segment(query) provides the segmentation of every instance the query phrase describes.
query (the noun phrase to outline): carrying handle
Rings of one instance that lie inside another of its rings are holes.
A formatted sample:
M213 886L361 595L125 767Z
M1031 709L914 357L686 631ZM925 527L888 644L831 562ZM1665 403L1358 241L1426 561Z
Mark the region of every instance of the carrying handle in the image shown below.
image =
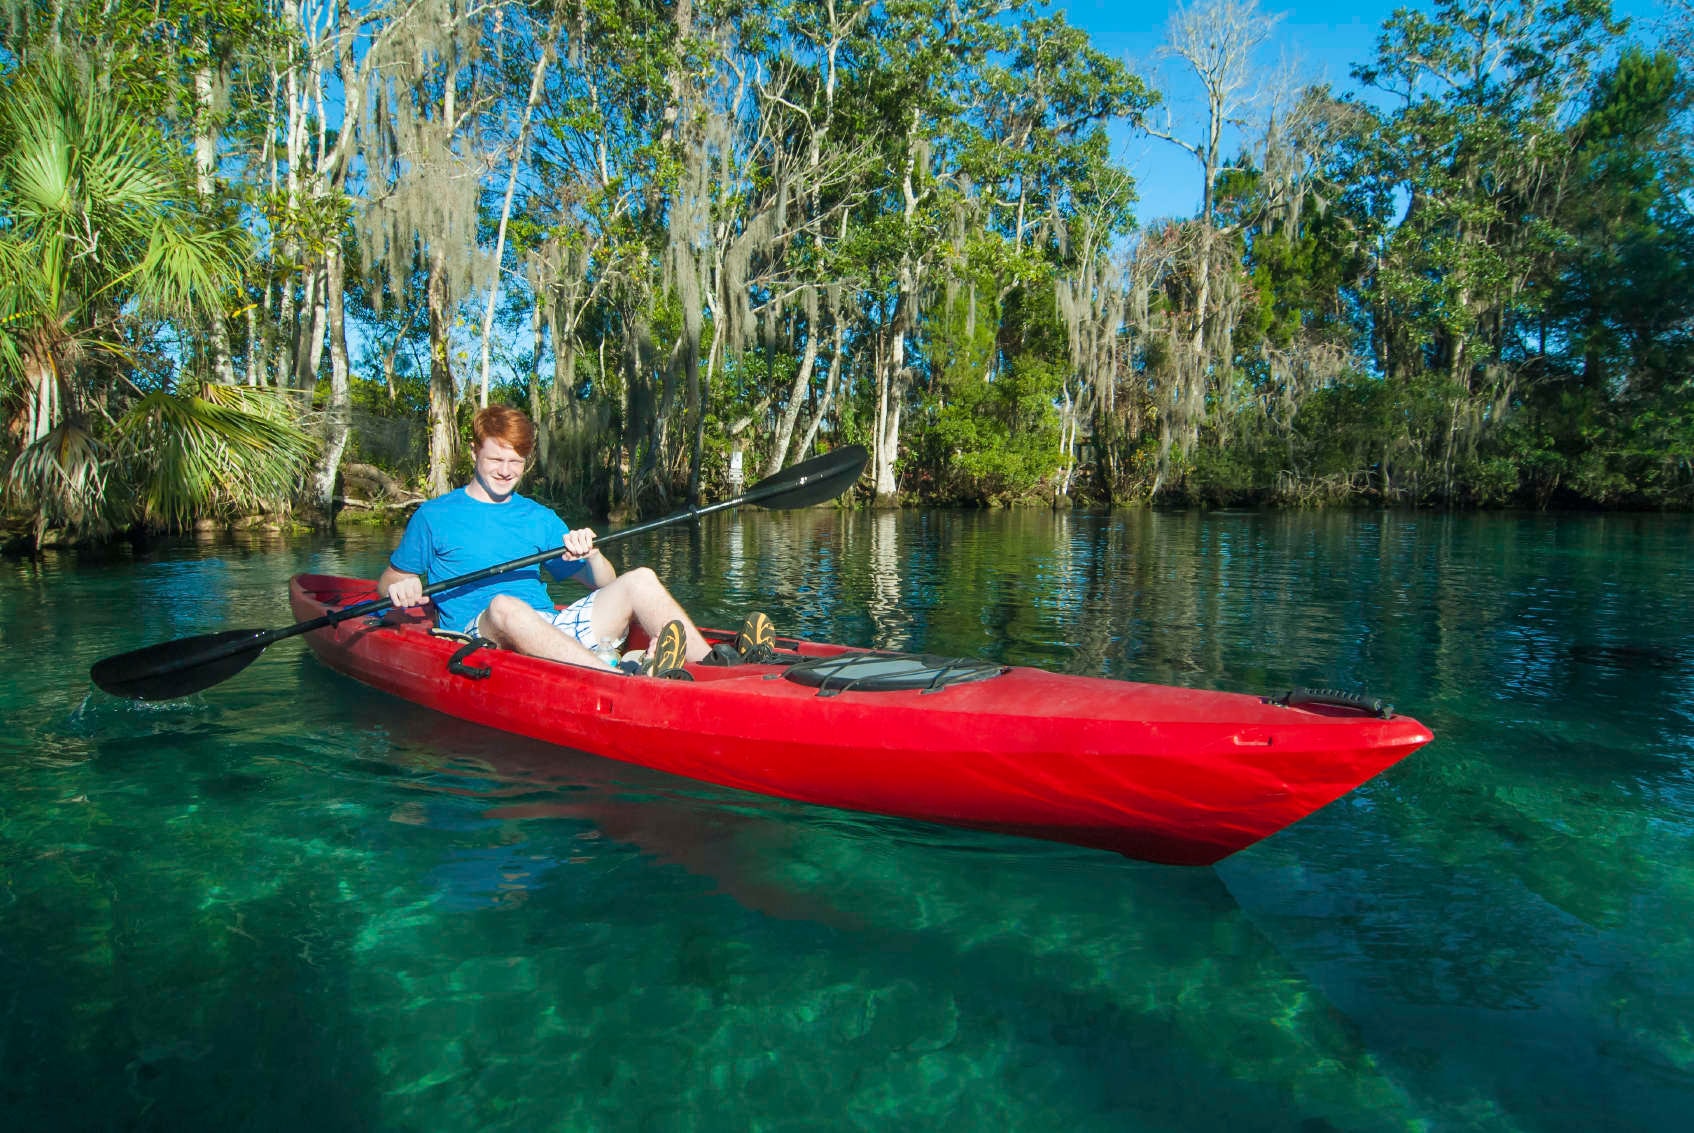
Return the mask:
M1392 704L1364 693L1357 693L1334 689L1319 689L1298 687L1286 693L1266 698L1266 702L1288 707L1299 707L1307 705L1318 705L1353 709L1384 719L1391 719L1394 714Z

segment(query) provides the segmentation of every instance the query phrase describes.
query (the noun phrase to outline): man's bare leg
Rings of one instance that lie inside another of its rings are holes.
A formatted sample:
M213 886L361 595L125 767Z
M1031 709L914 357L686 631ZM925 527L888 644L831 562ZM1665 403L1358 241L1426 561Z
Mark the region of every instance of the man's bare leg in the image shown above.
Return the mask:
M710 647L686 613L650 568L640 567L621 574L612 582L596 591L592 611L592 623L596 635L621 637L632 622L637 623L652 638L669 620L681 621L685 634L687 659L692 662L700 661L710 653Z
M529 655L582 666L605 668L605 663L572 635L560 630L542 613L520 599L505 595L496 595L478 620L477 627L480 635L504 648ZM598 607L600 600L597 596L595 618L598 629Z

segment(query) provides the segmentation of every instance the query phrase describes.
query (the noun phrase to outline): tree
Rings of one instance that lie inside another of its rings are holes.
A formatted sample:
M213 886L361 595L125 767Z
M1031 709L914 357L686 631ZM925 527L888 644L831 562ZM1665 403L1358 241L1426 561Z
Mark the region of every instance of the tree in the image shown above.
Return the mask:
M1178 146L1194 158L1201 171L1201 207L1193 222L1192 258L1187 271L1165 277L1173 287L1172 313L1179 311L1186 341L1172 344L1161 402L1158 470L1152 490L1156 493L1168 474L1173 446L1179 454L1193 449L1215 387L1229 375L1232 362L1233 322L1222 314L1221 293L1238 290L1238 280L1219 278L1220 273L1235 274L1237 261L1226 264L1219 248L1239 227L1220 223L1217 194L1225 167L1225 130L1250 126L1247 116L1262 100L1266 85L1255 82L1253 54L1269 37L1280 16L1260 12L1256 0L1205 0L1176 8L1170 19L1164 52L1184 63L1200 86L1206 107L1199 139L1186 138L1170 127L1149 127L1149 133Z
M355 124L367 177L365 198L357 216L367 270L378 269L397 294L403 281L420 263L428 278L426 291L430 349L430 492L438 495L450 489L459 433L457 380L453 374L451 336L457 302L484 282L489 263L478 242L483 159L475 132L496 96L484 58L484 22L491 14L471 0L411 0L413 10L394 13L358 66L356 84L346 55L341 64L343 85L371 94L355 103L367 113Z
M53 525L96 534L139 513L169 523L185 523L201 508L286 498L310 446L272 410L244 398L208 399L174 391L168 374L150 391L128 374L157 316L202 314L237 276L245 241L238 230L202 223L193 189L177 180L169 147L150 125L65 55L46 55L10 77L0 98L0 345L12 498L37 509L36 541ZM162 456L191 433L210 441L193 458L211 461L215 476Z
M1568 127L1602 57L1624 28L1613 21L1608 0L1511 1L1441 0L1431 15L1401 9L1386 23L1375 61L1354 71L1360 80L1393 96L1400 104L1367 136L1346 176L1373 197L1383 234L1366 292L1374 323L1376 363L1390 381L1421 388L1416 399L1440 410L1435 418L1415 413L1409 423L1412 446L1428 458L1422 489L1452 499L1491 427L1505 420L1524 370L1522 345L1540 320L1547 274L1558 247L1568 238L1559 221L1573 169ZM1387 218L1405 200L1398 224Z
M1694 480L1694 403L1689 400L1688 376L1694 367L1694 223L1683 191L1694 182L1688 146L1668 144L1690 102L1690 85L1671 54L1629 48L1595 84L1587 110L1569 131L1573 166L1560 221L1570 239L1560 248L1526 380L1529 417L1515 438L1527 457L1524 473L1541 501L1567 483L1589 499L1610 502L1686 494Z

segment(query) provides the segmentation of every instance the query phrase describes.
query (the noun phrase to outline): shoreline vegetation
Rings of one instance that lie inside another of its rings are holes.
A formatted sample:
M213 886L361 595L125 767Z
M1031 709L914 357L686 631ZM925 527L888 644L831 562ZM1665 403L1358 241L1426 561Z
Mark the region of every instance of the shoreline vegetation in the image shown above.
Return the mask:
M1694 158L1689 0L1671 0L1651 27L1616 20L1607 0L1432 0L1395 11L1341 89L1280 74L1281 13L1249 0L1173 4L1157 73L1108 56L1048 5L984 0L715 5L351 0L321 19L302 6L166 0L142 7L73 1L5 7L0 63L0 458L6 548L95 543L143 532L384 520L464 479L470 414L491 400L522 406L541 429L528 491L575 514L630 520L717 498L839 444L865 444L871 465L844 506L1251 506L1686 510L1694 506ZM1138 215L1134 177L1114 155L1113 134L1136 137L1192 169L1199 211L1186 220ZM1199 117L1179 127L1172 109L1188 91Z

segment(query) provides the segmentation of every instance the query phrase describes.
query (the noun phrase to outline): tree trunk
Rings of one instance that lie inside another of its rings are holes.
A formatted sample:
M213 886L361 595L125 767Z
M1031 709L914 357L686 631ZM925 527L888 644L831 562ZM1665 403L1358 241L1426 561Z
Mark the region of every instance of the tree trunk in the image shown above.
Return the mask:
M544 46L535 67L515 146L498 225L494 253L494 270L483 322L479 392L479 406L487 406L491 376L491 346L494 320L499 295L503 252L511 211L533 115L543 93L545 73L553 57L554 45L563 16L563 6L555 12L544 36Z
M703 422L700 355L704 323L699 254L692 245L683 214L691 210L677 207L670 234L675 265L682 328L667 376L666 392L658 423L667 432L674 409L677 371L681 370L686 410L697 429ZM699 470L701 445L695 441L696 430L690 430L690 463L688 497L690 503L698 504ZM686 151L690 160L706 160L698 147L690 145Z
M323 284L321 267L314 265L306 273L298 343L295 354L294 388L309 394L315 387L324 347L326 316L323 294Z
M25 392L20 410L11 423L11 431L24 447L36 443L48 434L58 422L62 407L57 369L50 346L40 341L26 341L20 358Z
M444 494L453 488L451 481L456 445L456 394L454 378L450 367L449 340L451 317L447 267L440 251L431 248L428 266L428 313L430 349L429 421L430 425L429 468L429 491L432 496Z
M548 418L547 407L543 399L540 368L544 342L545 321L542 294L538 290L534 293L531 314L532 344L531 362L528 375L528 399L530 416L537 424L544 424Z
M702 499L703 458L706 414L704 391L709 391L717 367L723 336L721 323L718 323L708 352L704 383L700 380L697 363L691 385L691 408L694 423L692 437L688 494L687 498L690 504L698 505Z
M898 453L901 411L905 385L904 316L898 313L894 319L888 356L878 361L878 405L873 452L873 480L874 502L877 507L897 506L898 500L894 467Z
M814 413L795 452L802 460L809 451L832 404L843 365L846 327L843 312L832 305L834 332L831 362L824 390L819 399Z
M820 332L818 295L815 287L807 287L804 299L806 344L801 362L790 390L788 403L779 420L769 460L763 474L768 477L781 470L786 460L788 449L813 375L818 354L818 337Z
M345 327L342 251L338 242L331 242L326 249L326 283L331 363L331 391L324 418L324 446L313 474L313 502L332 526L334 521L334 489L341 459L348 443L351 420L349 364Z
M879 400L876 443L873 458L874 495L876 506L894 506L897 502L897 487L894 466L898 453L902 407L908 375L906 364L906 335L918 318L918 284L922 266L908 250L903 256L899 271L898 291L889 335L890 347L885 369L879 369ZM904 231L909 234L915 227L919 201L918 178L920 111L914 106L909 119L902 184Z
M276 388L281 389L291 388L295 367L295 346L298 316L298 301L289 278L285 276L276 283L281 295L281 302L275 325L275 356L271 369L272 378Z
M250 302L245 308L245 315L248 338L246 384L251 387L257 387L265 384L265 374L264 361L266 346L258 318L257 307ZM269 289L267 285L266 294L266 307L268 312L269 302Z
M553 376L548 391L546 412L549 419L559 414L568 380L564 353L565 337L561 332L558 315L558 306L554 303L548 303L545 308L547 333L553 345ZM605 377L603 368L600 377Z
M207 212L215 211L215 178L218 138L213 119L214 74L209 66L201 66L195 73L194 153L197 195L201 209ZM208 332L206 342L207 361L214 381L232 386L236 381L225 316L221 304L208 303Z
M307 116L298 61L292 58L285 73L286 129L284 147L286 171L283 186L284 206L291 218L301 206L301 176L307 165L305 134ZM276 354L272 367L275 385L279 390L295 384L298 353L300 308L291 277L285 274L275 282L281 296L276 323ZM281 240L281 260L292 263L301 263L301 248L298 238L291 234ZM301 15L299 0L283 0L284 22L291 27L299 26ZM302 290L309 291L309 277L302 280Z

